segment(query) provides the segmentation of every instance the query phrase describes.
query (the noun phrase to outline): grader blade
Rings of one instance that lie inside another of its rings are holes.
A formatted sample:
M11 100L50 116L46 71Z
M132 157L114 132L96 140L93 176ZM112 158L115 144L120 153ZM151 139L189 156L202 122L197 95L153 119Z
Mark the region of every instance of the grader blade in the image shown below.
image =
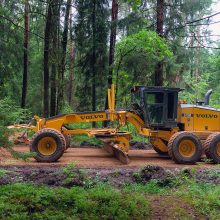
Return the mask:
M9 137L10 142L11 141L16 145L23 144L27 145L31 142L30 141L28 138L26 130L25 132L21 133L23 134L17 133L16 133L11 137Z
M127 153L120 149L120 148L117 144L109 143L105 143L104 145L104 149L109 153L118 159L121 163L125 164L129 164L130 162L128 155L128 153Z

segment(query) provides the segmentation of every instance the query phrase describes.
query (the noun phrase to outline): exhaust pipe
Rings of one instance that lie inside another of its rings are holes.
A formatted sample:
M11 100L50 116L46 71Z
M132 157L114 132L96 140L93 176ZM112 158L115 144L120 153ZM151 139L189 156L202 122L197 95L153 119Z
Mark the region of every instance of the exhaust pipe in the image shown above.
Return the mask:
M209 105L209 103L210 95L211 95L213 90L211 88L210 91L209 89L205 95L204 101L204 105Z

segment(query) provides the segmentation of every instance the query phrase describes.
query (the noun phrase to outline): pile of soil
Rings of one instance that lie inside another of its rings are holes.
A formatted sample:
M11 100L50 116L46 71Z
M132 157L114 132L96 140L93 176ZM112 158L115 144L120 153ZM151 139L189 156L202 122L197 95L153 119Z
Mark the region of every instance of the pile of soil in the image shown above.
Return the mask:
M220 168L216 168L216 169L199 170L195 173L195 176L196 178L199 182L208 183L220 184Z
M36 167L24 166L14 167L10 166L6 167L5 166L0 168L0 185L21 182L31 182L38 185L45 184L49 186L61 186L65 187L78 186L85 186L85 187L97 184L98 183L105 183L107 182L113 186L119 187L125 184L134 183L141 183L145 184L151 180L156 180L160 184L164 186L169 185L177 173L178 172L184 172L180 170L170 170L157 166L147 166L140 170L136 169L129 168L107 169L86 169L70 168L69 166L57 167ZM215 184L220 184L220 170L218 167L217 169L197 170L196 172L192 172L192 170L184 170L185 174L195 178L197 181Z
M143 150L152 150L153 148L151 144L142 142L130 141L130 146L131 148L129 149L133 150L131 149L136 150L140 149Z

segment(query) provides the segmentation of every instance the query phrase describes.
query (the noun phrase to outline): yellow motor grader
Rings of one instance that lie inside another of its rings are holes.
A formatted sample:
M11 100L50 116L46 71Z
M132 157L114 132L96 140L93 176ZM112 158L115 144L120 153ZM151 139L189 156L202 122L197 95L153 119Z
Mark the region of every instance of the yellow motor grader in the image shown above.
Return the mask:
M182 90L178 88L156 87L136 86L132 88L133 103L129 109L119 110L115 110L115 89L113 84L108 90L108 109L104 111L75 113L58 115L50 118L44 118L34 117L34 124L24 125L17 125L13 127L28 128L35 132L30 143L30 150L35 153L35 159L40 162L55 162L63 155L65 151L70 145L70 135L86 134L90 137L96 137L104 142L104 148L109 152L113 154L121 161L126 164L130 162L128 157L129 147L129 141L132 137L131 132L124 132L120 131L120 127L129 123L133 124L136 129L138 134L148 138L154 149L159 155L168 154L174 162L184 164L193 164L200 160L201 156L204 152L209 160L215 163L220 163L220 111L209 106L209 97L212 91L208 91L204 101L199 101L195 104L186 104L178 102L178 93ZM103 122L108 121L112 126L102 128L80 129L70 129L68 124L87 122L87 123L96 122Z

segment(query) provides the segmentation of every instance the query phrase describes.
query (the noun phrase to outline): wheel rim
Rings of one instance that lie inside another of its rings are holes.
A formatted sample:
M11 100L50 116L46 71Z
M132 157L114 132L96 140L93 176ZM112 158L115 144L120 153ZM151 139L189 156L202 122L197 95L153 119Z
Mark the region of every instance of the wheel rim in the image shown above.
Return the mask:
M56 140L55 142L54 138L50 137L46 137L42 138L38 143L38 147L37 145L39 153L46 156L52 155L56 151L57 147Z
M219 157L220 155L220 143L219 141L216 147L216 151Z
M195 154L196 150L196 147L194 142L190 140L185 140L181 141L181 142L179 146L179 152L182 156L187 157L191 157Z

